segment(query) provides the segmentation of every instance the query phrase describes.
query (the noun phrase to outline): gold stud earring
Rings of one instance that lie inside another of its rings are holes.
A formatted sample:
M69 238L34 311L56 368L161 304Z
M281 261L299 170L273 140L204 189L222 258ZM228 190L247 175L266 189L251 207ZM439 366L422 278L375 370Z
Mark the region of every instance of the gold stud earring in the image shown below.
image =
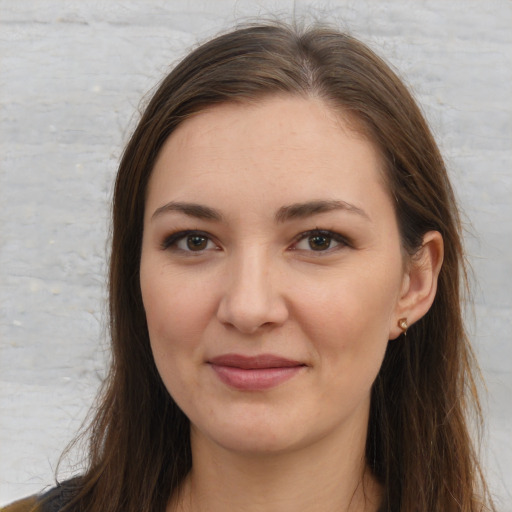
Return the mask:
M408 325L407 318L403 317L405 318L400 318L398 321L398 325L399 327L402 331L405 337L407 335Z

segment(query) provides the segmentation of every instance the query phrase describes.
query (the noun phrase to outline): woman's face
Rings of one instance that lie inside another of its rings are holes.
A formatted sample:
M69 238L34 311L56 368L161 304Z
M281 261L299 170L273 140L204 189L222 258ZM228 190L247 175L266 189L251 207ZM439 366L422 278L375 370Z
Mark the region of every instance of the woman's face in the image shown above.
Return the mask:
M397 336L397 305L405 283L403 259L392 200L384 184L381 162L373 145L352 130L320 100L276 96L253 104L226 104L213 107L183 122L162 148L149 183L145 212L140 281L153 355L166 388L191 422L192 441L199 438L231 450L247 452L275 452L300 448L329 437L365 439L368 419L371 386L380 368L388 340Z

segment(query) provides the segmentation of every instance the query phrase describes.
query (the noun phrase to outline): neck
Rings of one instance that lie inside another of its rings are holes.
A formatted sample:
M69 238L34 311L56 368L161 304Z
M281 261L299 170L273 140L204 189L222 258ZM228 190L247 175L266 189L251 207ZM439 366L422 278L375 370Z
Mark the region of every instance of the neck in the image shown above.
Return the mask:
M167 510L174 512L223 512L227 510L281 512L293 510L327 512L376 512L380 499L380 487L364 462L365 432L351 436L345 443L333 445L332 440L322 439L304 449L272 454L254 454L231 452L199 435L193 436L193 468L179 494Z

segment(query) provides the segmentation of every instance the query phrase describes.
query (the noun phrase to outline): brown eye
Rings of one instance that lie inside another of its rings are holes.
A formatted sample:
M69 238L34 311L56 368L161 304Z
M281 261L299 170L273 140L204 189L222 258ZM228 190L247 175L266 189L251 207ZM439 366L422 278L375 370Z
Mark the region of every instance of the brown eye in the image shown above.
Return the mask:
M300 250L300 251L321 253L323 252L328 253L345 248L350 246L345 237L338 233L333 231L316 229L316 230L307 231L299 235L299 239L292 247L293 250Z
M320 251L329 249L331 244L331 237L321 234L316 234L308 237L308 243L310 248L315 251Z
M189 235L186 239L187 248L191 251L200 251L206 249L208 242L208 238L204 236L198 235Z
M200 254L206 251L218 249L217 245L212 240L210 236L206 233L195 231L179 231L181 232L174 233L170 235L161 243L162 250L179 251L186 253L196 253Z

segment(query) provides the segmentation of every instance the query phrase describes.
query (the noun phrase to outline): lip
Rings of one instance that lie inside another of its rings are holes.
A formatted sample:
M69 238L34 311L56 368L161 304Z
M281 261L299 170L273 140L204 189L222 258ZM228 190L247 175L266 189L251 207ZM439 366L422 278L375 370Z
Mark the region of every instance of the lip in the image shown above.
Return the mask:
M303 363L297 361L270 354L263 354L255 356L247 356L236 354L226 354L209 359L208 363L215 372L219 379L225 384L236 389L247 391L259 391L273 388L290 379L307 366Z

